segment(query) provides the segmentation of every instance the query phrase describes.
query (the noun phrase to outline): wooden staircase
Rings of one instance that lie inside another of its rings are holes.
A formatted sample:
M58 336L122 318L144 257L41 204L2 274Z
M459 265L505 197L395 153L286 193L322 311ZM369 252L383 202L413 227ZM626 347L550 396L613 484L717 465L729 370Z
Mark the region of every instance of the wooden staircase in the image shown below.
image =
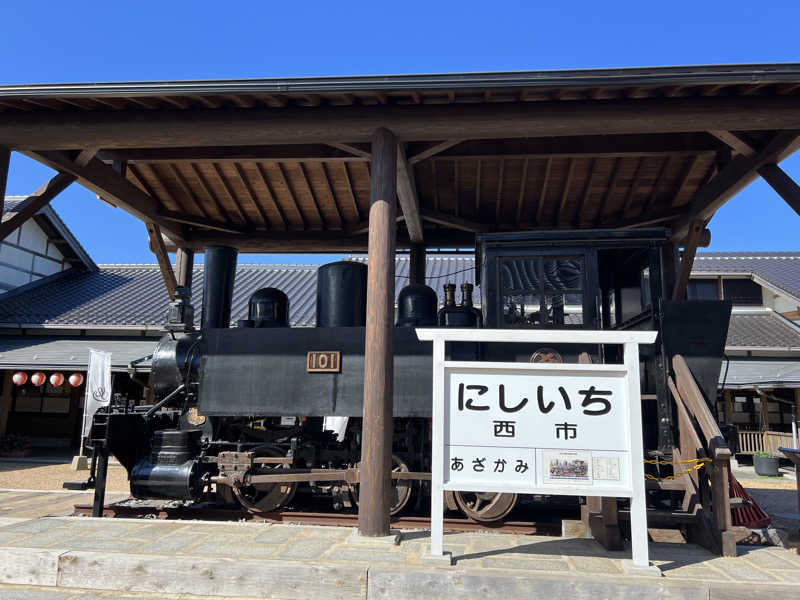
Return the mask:
M723 556L736 556L736 533L732 530L731 515L732 505L729 486L731 452L683 356L675 355L672 362L674 376L668 377L668 384L677 408L679 442L671 458L663 457L673 463L674 479L647 480L647 488L683 493L680 508L675 510L648 509L648 527L681 528L687 539ZM582 507L582 518L585 528L597 541L610 550L623 548L619 522L629 520L628 511L618 510L616 498L587 498L586 505ZM708 459L702 468L691 469L697 459ZM681 461L692 461L681 465Z

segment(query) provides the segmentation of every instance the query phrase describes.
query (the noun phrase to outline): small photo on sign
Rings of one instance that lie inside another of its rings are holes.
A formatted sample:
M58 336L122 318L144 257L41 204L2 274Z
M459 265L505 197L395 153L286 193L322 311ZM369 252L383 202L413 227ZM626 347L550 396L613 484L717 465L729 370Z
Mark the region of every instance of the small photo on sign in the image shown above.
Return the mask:
M595 480L614 481L620 481L620 463L618 457L614 457L594 456L592 460L593 468L593 477Z
M545 481L550 482L560 481L581 482L591 482L592 476L590 471L591 459L591 452L582 451L550 450L544 450Z

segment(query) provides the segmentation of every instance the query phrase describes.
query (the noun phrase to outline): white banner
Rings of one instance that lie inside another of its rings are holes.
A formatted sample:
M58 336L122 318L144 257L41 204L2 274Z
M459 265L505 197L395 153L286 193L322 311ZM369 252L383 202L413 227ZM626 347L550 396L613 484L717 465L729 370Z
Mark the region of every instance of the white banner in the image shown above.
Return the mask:
M111 353L90 349L90 358L87 371L86 392L83 421L82 436L86 437L90 431L93 416L98 408L109 404L111 396Z

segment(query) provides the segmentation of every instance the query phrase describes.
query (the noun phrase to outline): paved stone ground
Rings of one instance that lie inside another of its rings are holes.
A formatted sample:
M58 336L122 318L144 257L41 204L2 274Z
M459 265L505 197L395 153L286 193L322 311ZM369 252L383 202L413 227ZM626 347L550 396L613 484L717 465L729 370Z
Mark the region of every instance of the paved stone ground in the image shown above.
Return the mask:
M430 543L427 531L404 531L400 546L363 547L346 541L352 529L278 524L188 522L63 517L30 519L0 519L0 552L13 557L15 552L51 549L62 565L67 554L96 557L88 561L113 560L123 565L122 555L139 560L135 568L119 567L119 573L106 573L109 578L119 577L119 590L150 592L136 582L147 576L152 565L164 561L195 566L212 579L217 576L202 565L220 565L231 559L255 559L254 568L270 568L279 573L289 573L299 564L336 573L337 569L391 567L404 575L411 572L441 573L443 569L462 575L542 576L601 584L614 581L641 581L643 586L694 583L737 587L758 582L760 589L781 598L800 597L800 556L790 551L769 547L741 548L742 555L735 558L719 558L691 544L650 543L651 558L665 576L660 579L626 576L621 561L630 557L629 552L608 552L592 540L485 533L456 533L445 535L445 548L453 553L457 564L452 567L433 567L423 564L421 556ZM117 585L113 581L93 579L91 564L78 575L59 574L60 585L102 587ZM80 596L80 592L64 591L62 595L20 595L4 595L0 587L0 598L57 598L61 600L100 598L104 595ZM0 565L0 583L9 582ZM797 595L784 595L794 589Z

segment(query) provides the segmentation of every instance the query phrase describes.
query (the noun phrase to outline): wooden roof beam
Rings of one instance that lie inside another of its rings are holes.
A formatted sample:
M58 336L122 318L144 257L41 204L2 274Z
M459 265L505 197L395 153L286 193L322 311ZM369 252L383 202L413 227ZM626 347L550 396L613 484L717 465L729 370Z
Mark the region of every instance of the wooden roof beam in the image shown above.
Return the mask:
M776 164L767 164L758 169L759 174L789 205L800 216L800 186L784 171Z
M427 221L450 228L473 233L487 232L491 229L488 225L471 221L467 219L428 209L422 208L420 214L423 220Z
M767 164L775 164L792 153L800 147L800 131L782 131L775 134L758 153L750 157L738 156L725 165L710 181L695 193L686 215L677 222L673 228L673 239L680 240L687 236L692 222L696 220L708 221L725 202L758 177L758 169Z
M169 109L106 111L36 111L21 113L0 112L0 145L15 150L55 150L63 148L117 148L218 146L223 139L226 145L247 145L293 143L368 142L376 128L386 127L396 132L400 140L437 141L444 139L486 139L646 133L693 132L699 129L732 131L800 129L800 98L793 96L763 96L755 104L751 98L727 97L656 98L632 101L628 100L480 104L348 106L292 107L276 110L270 108L177 110Z
M368 237L366 233L358 234L344 233L340 231L282 231L252 232L245 236L218 232L197 232L191 233L185 241L178 244L170 240L166 241L168 251L174 251L178 246L199 251L208 245L223 245L235 247L242 253L258 253L355 252L362 252L367 250ZM449 229L427 231L425 246L431 248L474 248L474 233ZM398 229L397 248L408 248L413 244L404 230Z
M177 286L177 281L171 265L164 240L159 226L152 222L147 222L146 227L148 234L150 248L155 255L171 302L175 297L175 289Z
M348 153L365 160L371 160L371 153L355 146L351 144L342 143L336 142L329 142L327 145L337 149Z
M11 233L45 206L77 178L72 174L60 172L22 201L13 212L8 212L2 215L2 223L0 223L0 239L4 239Z
M681 261L679 274L672 292L672 301L685 300L689 280L697 249L705 229L705 223L701 220L694 220L691 224L687 238L685 242L683 255Z
M67 153L62 151L23 152L23 154L56 170L72 174L80 184L141 220L159 224L175 242L182 240L185 234L184 228L163 222L159 217L157 200L146 193L113 169L96 158L92 158L85 166L78 166Z
M420 216L420 205L413 170L409 162L402 144L398 144L397 153L397 198L400 205L411 241L415 243L424 243L424 237L422 223Z
M757 153L756 149L743 139L731 131L719 130L713 130L708 132L726 144L733 150L745 156L750 157Z
M408 159L409 164L414 164L421 161L436 155L464 141L461 139L456 139L452 140L448 140L435 144L427 149L412 156Z

